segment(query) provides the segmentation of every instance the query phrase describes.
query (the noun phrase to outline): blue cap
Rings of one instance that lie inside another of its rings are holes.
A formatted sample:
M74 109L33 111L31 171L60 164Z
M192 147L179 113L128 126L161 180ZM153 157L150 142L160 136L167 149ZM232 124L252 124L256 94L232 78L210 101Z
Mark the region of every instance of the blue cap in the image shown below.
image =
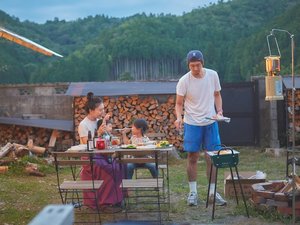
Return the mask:
M204 58L202 52L198 50L191 50L187 55L187 61L188 65L191 61L201 61L203 65L204 62Z

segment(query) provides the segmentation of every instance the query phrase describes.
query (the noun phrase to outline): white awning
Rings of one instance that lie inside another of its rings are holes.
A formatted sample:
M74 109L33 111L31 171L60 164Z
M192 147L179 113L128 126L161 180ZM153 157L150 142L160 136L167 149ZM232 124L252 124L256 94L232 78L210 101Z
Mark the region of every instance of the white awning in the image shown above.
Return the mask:
M9 31L1 27L0 28L0 37L4 38L13 42L31 49L37 52L41 53L45 55L50 56L54 55L59 57L63 57L63 56L34 42L26 38Z

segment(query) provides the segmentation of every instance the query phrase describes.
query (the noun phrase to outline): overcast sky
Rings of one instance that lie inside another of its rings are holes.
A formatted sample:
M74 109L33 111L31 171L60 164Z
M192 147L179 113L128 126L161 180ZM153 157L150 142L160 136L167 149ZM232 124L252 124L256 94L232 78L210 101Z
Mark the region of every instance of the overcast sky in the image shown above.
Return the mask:
M157 14L162 13L166 14L169 13L177 15L182 15L183 12L189 12L193 9L205 6L209 6L210 3L217 2L217 0L0 0L0 9L12 16L18 17L22 21L27 20L38 23L44 23L48 20L53 20L56 16L60 20L64 19L68 21L86 17L90 15L94 16L98 14L102 15L102 14L114 17L125 17L144 12L148 14L153 13Z

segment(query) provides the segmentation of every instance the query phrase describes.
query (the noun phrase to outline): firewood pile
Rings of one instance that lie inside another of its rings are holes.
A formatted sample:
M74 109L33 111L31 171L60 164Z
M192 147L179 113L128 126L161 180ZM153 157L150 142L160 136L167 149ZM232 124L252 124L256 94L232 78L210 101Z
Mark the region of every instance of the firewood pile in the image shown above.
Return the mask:
M175 128L174 122L176 119L174 108L175 106L175 97L176 96L172 95L167 98L165 102L159 102L155 97L151 96L146 97L142 96L131 96L109 97L104 97L103 99L106 113L110 113L113 124L113 129L120 129L126 127L130 127L133 121L138 118L144 118L148 122L149 128L148 133L162 133L166 135L165 139L166 139L178 149L182 149L182 136L178 134ZM78 131L78 127L79 123L83 120L86 115L84 108L86 101L86 97L78 97L74 99L74 110L75 138L79 143Z
M26 146L29 138L33 140L35 146L43 147L46 148L50 147L49 145L53 130L49 129L32 127L21 126L13 125L15 126L0 124L0 145L3 146L9 142L11 143L15 143ZM73 133L65 131L59 131L56 138L56 142L54 150L57 149L66 149L73 145Z
M8 142L15 142L21 144L26 145L28 138L29 137L34 135L35 143L38 146L45 146L46 142L50 140L48 138L51 134L51 130L49 130L38 128L29 127L21 126L1 125L1 129L2 127L4 128L0 130L0 141L3 145L4 144Z
M5 146L1 148L0 153L0 159L5 157L14 158L22 157L29 154L29 152L33 153L37 155L43 155L45 152L46 148L37 146L34 145L32 139L29 139L29 140L26 146L16 143L12 143L8 142Z
M46 151L53 150L64 150L68 148L73 145L73 133L71 132L60 131L41 128L35 128L31 127L19 126L0 125L0 147L0 168L0 173L6 172L9 170L9 166L12 163L18 162L19 159L25 156L29 156L33 155L40 156L46 156ZM38 168L37 164L28 163L23 170L29 175L40 176L45 176L45 174L41 173Z
M42 155L46 152L46 148L33 145L33 139L29 139L27 145L23 145L15 143L8 143L0 149L0 173L3 172L7 172L8 170L8 165L13 162L15 162L20 158L31 153L33 153L37 155ZM41 176L45 176L45 174L41 173L38 169L38 165L33 163L27 163L27 164L24 169L24 170L28 175Z
M263 210L268 209L275 209L280 213L284 215L292 215L292 204L293 188L292 181L291 179L288 181L274 181L270 182L253 184L252 187L253 190L252 195L250 202L256 207ZM300 179L296 174L295 179L295 184L296 204L295 211L297 216L300 216Z
M296 141L300 142L300 112L300 90L296 90L295 95L295 125L296 137ZM292 101L292 92L290 89L287 93L287 104L290 110L287 110L289 111L288 115L289 123L289 127L291 130L293 126L292 121L292 115L291 111ZM292 141L291 139L290 141Z

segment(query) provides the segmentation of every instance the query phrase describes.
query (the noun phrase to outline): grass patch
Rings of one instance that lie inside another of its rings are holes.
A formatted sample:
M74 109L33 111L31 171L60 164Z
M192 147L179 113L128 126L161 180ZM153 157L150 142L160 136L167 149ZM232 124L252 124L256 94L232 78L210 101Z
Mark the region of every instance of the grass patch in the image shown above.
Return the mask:
M247 204L248 209L250 217L260 218L261 219L271 224L277 221L279 221L285 224L287 224L291 223L291 216L285 216L281 214L280 214L274 209L266 210L261 209L259 210L249 204ZM241 204L234 209L233 214L233 215L237 216L242 214L245 213L245 209L243 205Z
M9 169L8 174L11 176L24 175L24 170L25 166L29 163L33 163L38 164L39 171L43 173L50 174L56 173L55 172L55 168L51 165L48 164L44 159L33 156L24 156L24 157L15 162L11 162L9 165Z

